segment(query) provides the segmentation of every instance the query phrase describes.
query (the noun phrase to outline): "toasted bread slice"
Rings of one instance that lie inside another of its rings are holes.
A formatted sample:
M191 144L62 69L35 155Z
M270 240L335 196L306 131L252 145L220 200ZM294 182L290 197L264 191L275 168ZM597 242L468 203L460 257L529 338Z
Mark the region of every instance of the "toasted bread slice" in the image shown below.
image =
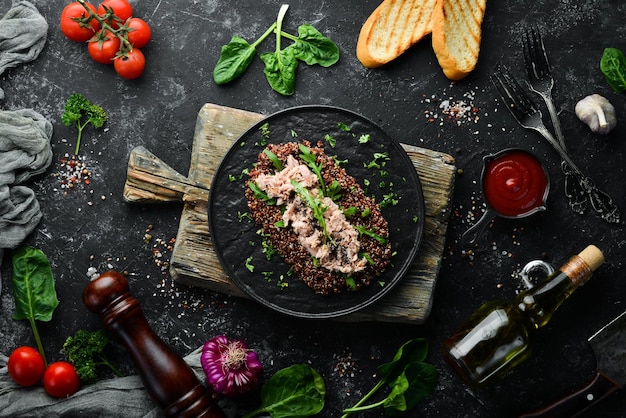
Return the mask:
M356 48L356 56L366 68L374 68L379 67L391 61L399 56L425 36L431 33L432 25L431 19L437 0L384 0L368 18L361 29Z
M451 80L459 80L465 77L474 70L478 60L482 34L481 27L486 7L486 0L438 0L432 19L432 46L444 74Z

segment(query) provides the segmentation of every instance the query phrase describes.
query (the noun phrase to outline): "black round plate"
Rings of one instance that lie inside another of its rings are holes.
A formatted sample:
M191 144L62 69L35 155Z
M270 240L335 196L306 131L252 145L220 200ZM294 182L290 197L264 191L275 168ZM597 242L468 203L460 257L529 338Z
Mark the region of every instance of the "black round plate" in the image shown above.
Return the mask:
M396 285L408 270L416 255L422 238L424 226L424 205L421 185L413 164L401 146L373 122L351 111L331 106L302 106L281 111L262 120L250 128L235 142L222 161L215 175L211 186L208 209L210 230L215 250L227 274L239 288L253 299L272 309L292 316L308 318L327 318L340 316L357 311L379 299ZM368 195L373 195L379 203L391 194L398 204L385 206L382 211L389 225L391 246L394 253L391 266L368 286L357 291L328 296L316 294L294 275L288 275L289 267L277 254L268 261L262 250L262 239L257 233L259 227L245 215L249 211L244 193L247 176L244 171L251 168L267 143L299 142L306 139L314 145L319 141L323 142L327 155L336 155L349 175L356 178ZM388 160L381 168L367 167L373 161L375 153L386 153ZM278 279L282 275L287 286L279 286ZM265 143L262 127L270 132ZM369 134L369 141L362 143L358 139ZM334 138L336 146L332 147L326 136Z

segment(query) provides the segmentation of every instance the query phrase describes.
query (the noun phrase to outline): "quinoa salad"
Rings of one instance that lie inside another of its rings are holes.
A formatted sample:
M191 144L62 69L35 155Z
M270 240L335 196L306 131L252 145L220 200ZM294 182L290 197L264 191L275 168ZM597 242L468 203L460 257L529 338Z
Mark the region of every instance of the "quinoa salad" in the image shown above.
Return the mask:
M271 144L258 154L258 160L250 171L245 194L252 219L258 224L269 245L281 255L294 274L317 294L328 295L357 290L367 285L390 266L392 255L388 224L374 198L367 196L355 178L349 175L334 158L327 155L321 143L313 147L309 141L304 140L282 144Z

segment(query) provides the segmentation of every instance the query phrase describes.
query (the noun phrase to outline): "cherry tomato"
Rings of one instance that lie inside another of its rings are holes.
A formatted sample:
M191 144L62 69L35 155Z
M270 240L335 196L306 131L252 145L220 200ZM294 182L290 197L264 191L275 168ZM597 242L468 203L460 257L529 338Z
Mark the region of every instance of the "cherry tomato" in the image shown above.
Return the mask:
M17 384L23 386L31 386L39 382L43 376L45 369L45 363L39 351L31 347L26 346L22 346L13 351L8 360L8 373Z
M99 22L95 19L90 19L89 21L79 22L73 19L84 18L88 18L89 15L81 3L77 2L71 2L62 11L60 19L60 27L64 35L69 39L76 42L84 42L90 39L100 27ZM87 7L95 13L97 8L89 3L85 3Z
M142 51L138 48L134 48L123 57L116 58L114 62L114 69L120 76L126 79L136 79L143 73L145 66L145 57Z
M149 25L142 19L133 17L129 20L127 25L129 29L128 36L128 40L133 46L137 48L141 48L148 44L151 38L151 29Z
M44 374L43 381L45 391L51 396L59 398L68 397L77 392L80 386L80 380L73 365L67 362L59 361L49 365Z
M120 48L121 42L119 38L114 34L108 31L104 34L100 30L95 38L90 41L87 46L90 57L95 61L102 64L113 64L116 55Z
M121 26L132 16L133 12L132 5L126 0L105 0L98 6L98 14L103 16L107 13L107 9L111 9L114 14L118 18L111 21L111 25L113 28L117 28Z

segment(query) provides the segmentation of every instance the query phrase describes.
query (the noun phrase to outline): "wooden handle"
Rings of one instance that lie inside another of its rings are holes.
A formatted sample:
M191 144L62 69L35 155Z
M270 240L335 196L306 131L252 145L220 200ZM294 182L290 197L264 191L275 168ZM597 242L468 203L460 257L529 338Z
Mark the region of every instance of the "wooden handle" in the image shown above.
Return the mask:
M149 394L164 411L167 417L189 418L193 417L212 418L224 418L223 414L213 400L207 389L202 385L189 365L157 336L150 327L137 300L130 295L127 280L118 272L110 271L104 273L94 280L83 291L83 301L88 309L100 316L106 329L123 344L130 355Z
M521 415L517 418L572 418L577 417L620 389L620 385L602 373L598 371L593 379L586 385L572 393L558 400L547 406L530 413Z
M127 170L127 178L124 188L123 197L126 202L170 202L175 201L198 202L207 202L209 184L203 185L195 184L186 177L178 173L142 146L132 149Z

